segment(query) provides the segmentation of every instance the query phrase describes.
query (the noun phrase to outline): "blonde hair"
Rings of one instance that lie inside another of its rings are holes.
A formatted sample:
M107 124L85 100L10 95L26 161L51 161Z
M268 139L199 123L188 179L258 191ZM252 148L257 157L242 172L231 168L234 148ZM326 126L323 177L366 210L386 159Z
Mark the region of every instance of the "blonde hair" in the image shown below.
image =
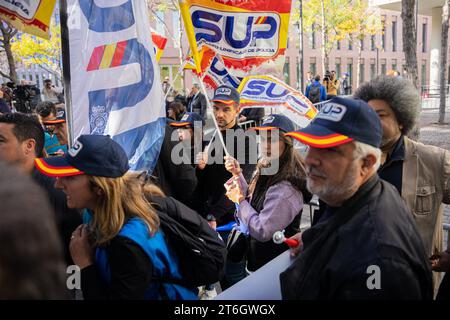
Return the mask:
M154 209L142 194L139 182L135 179L129 179L125 177L114 178L110 178L94 176L88 176L92 189L98 188L100 195L95 207L93 216L91 221L91 225L96 233L95 245L99 246L106 245L110 240L116 236L129 218L136 217L142 219L147 226L151 236L159 229L159 219Z

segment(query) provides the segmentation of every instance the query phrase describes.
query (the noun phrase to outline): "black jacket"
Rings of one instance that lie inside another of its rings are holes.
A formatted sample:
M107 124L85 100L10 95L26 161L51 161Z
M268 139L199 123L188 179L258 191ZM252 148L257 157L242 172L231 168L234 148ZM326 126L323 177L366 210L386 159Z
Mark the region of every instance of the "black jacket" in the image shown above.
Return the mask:
M86 300L103 300L107 299L120 300L130 299L137 300L143 300L146 292L152 280L153 268L152 262L143 249L135 242L125 237L117 236L112 239L107 247L107 251L111 273L111 282L109 286L105 285L95 264L93 264L81 270L81 288L83 292L83 298Z
M207 164L203 170L196 169L198 184L193 196L193 207L198 213L204 217L210 214L216 218L218 226L222 225L234 220L235 204L225 196L226 191L224 185L225 182L233 176L225 168L223 158L225 154L221 145L217 132L209 149L209 157L208 162L214 159L223 159L220 163ZM256 167L256 154L253 155L250 146L256 146L256 142L254 136L250 139L245 139L245 149L238 146L237 137L234 138L234 150L228 149L229 153L240 162L245 179L249 181ZM226 144L229 149L232 144L226 140L226 131L220 131ZM227 130L241 130L242 135L244 134L243 130L237 125L232 128ZM222 154L216 157L216 150L222 150ZM250 164L249 161L253 156L254 164ZM244 158L245 162L239 160Z
M190 98L188 104L188 108L186 109L190 112L195 112L199 114L204 120L206 116L206 114L207 102L204 94L200 92L198 92L195 96Z
M171 196L189 206L194 191L197 184L197 179L195 169L192 165L183 163L179 164L174 164L171 158L171 154L173 149L180 141L171 141L171 137L176 128L172 127L167 123L166 127L164 140L162 145L157 163L152 174L155 178L155 182L163 191L167 196Z
M282 295L284 299L432 299L433 291L431 269L424 247L410 212L393 186L379 179L377 175L367 182L327 220L321 221L302 235L304 250L289 268L280 275ZM371 266L378 266L380 271L381 289L368 289L368 284L374 284L372 276L377 272L367 269Z

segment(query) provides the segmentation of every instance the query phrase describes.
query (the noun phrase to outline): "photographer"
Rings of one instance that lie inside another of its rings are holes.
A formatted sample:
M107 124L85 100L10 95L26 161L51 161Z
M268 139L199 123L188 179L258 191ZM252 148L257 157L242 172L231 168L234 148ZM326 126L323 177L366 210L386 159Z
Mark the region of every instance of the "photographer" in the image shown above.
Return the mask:
M29 84L27 81L23 80L22 79L21 84L13 87L13 98L15 101L15 107L18 112L27 113L32 113L36 107L40 99L39 95L39 89L34 85Z
M327 92L327 100L328 100L338 95L338 91L340 86L340 82L336 79L336 75L335 71L330 72L326 71L323 82L324 86L325 85Z
M61 102L59 98L57 97L61 94L54 88L56 87L52 84L52 80L48 79L47 78L44 82L44 88L42 91L44 97L44 101L50 101L56 104L60 103Z

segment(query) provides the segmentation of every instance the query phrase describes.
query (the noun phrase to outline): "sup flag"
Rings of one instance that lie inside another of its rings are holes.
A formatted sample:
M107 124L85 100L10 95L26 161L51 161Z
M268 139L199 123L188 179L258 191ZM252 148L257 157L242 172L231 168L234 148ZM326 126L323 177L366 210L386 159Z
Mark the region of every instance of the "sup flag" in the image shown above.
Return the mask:
M209 98L212 99L215 89L221 85L231 86L237 89L243 78L231 75L224 63L220 55L206 45L204 45L199 53L201 63L200 69L201 73L197 72L192 52L188 57L185 63L184 70L190 70L198 77L203 80Z
M165 47L167 43L167 38L157 33L156 31L152 30L151 31L152 39L155 49L156 60L158 63L164 51Z
M56 0L0 0L0 17L8 22L17 29L22 31L45 39L49 39L49 29L51 17L55 6Z
M280 112L284 114L301 127L305 127L316 116L318 112L310 100L305 97L302 93L294 89L275 77L271 76L248 76L243 79L238 89L240 96L240 104L242 108L261 107L267 107L278 108Z
M235 75L244 76L252 73L266 71L281 72L284 62L284 57L287 45L287 39L291 6L291 0L258 0L236 1L202 0L179 0L183 19L191 49L195 54L203 45L207 45L216 51L222 58L227 68ZM200 68L200 58L194 54L195 67Z
M72 137L77 137L82 134L108 134L122 146L127 154L131 170L152 170L157 160L164 135L165 125L165 116L164 99L161 87L159 69L156 62L145 1L137 0L115 0L99 6L95 0L68 0L68 20L79 20L79 24L69 23L71 91L72 108L70 114Z

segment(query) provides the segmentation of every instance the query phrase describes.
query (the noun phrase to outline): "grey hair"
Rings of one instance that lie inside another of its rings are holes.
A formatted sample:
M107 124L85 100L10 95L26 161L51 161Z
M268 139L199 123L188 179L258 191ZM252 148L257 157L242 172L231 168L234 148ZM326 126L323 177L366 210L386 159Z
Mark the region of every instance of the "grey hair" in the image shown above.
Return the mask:
M355 98L361 99L367 102L374 99L384 100L393 110L399 124L403 126L401 130L402 134L407 135L413 128L416 124L420 108L421 102L419 94L416 88L408 80L396 77L382 75L368 82L362 84L357 90L354 95Z
M381 162L381 155L382 153L380 149L364 143L356 141L354 141L355 148L354 151L354 155L356 159L360 159L364 158L368 155L371 154L375 156L376 158L376 162L374 165L375 171L376 169L377 171L380 166Z
M194 87L198 89L200 89L200 84L198 83L194 83L193 86Z

